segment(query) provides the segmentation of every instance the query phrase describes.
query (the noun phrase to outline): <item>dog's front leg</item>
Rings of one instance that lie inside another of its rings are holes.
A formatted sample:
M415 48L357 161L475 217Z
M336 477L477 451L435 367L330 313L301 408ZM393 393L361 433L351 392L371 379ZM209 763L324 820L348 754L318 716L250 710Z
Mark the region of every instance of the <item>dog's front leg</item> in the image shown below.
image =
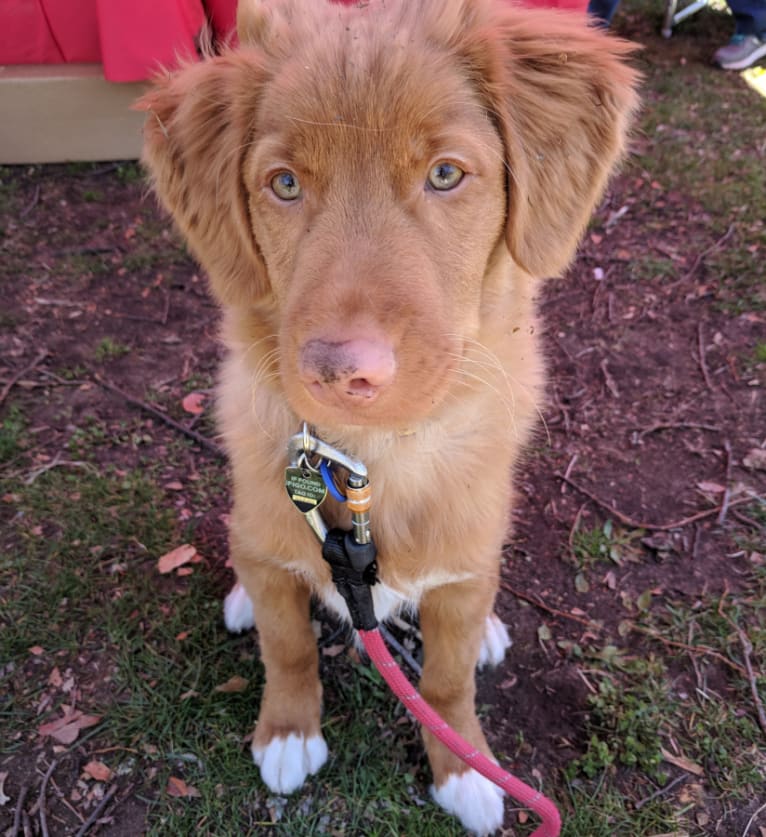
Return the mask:
M495 591L492 585L478 581L452 584L429 591L420 603L420 621L423 637L425 658L420 693L451 727L484 754L492 757L475 712L475 682L474 675L487 620L491 612ZM458 817L466 828L478 835L490 834L503 825L503 793L499 788L469 767L437 740L433 734L424 729L424 740L434 779L432 794L436 802L449 812Z
M263 781L274 792L288 794L299 788L308 776L319 770L327 759L327 747L320 730L320 719L322 690L318 675L318 655L316 641L310 622L310 589L303 580L272 562L237 561L235 556L235 566L239 580L252 602L262 658L266 673L266 681L258 720L253 737L252 750L254 761L259 766Z

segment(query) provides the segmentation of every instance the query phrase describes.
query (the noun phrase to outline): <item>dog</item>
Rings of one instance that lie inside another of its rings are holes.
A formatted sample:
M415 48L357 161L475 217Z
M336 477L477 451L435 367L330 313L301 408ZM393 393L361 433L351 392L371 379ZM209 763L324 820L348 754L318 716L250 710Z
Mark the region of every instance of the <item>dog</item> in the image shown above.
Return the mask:
M460 735L491 756L474 710L476 663L499 663L509 643L506 629L493 612L512 499L511 475L542 401L544 374L534 302L542 280L564 271L624 146L637 99L637 73L626 63L631 46L566 13L528 9L500 0L374 0L349 6L316 0L241 0L237 18L238 46L159 78L138 105L146 111L144 159L155 190L209 276L212 291L222 309L222 334L227 350L219 390L219 418L233 473L230 551L238 582L224 604L226 624L233 631L256 625L267 679L251 749L263 780L272 792L291 793L328 758L320 721L322 692L309 610L312 596L346 619L349 611L335 589L317 543L285 492L286 443L307 421L321 439L365 462L374 492L373 521L380 582L372 588L377 618L382 621L404 608L418 611L424 646L421 694ZM424 730L435 801L476 834L491 833L503 824L503 794ZM329 525L350 529L349 512L329 497L321 509Z

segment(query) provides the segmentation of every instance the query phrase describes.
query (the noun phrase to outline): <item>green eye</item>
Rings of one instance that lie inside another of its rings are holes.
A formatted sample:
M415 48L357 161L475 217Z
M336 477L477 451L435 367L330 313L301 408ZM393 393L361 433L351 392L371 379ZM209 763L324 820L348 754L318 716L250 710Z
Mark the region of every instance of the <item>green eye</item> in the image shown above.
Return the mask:
M287 201L292 201L297 199L301 194L301 187L297 177L291 171L281 171L272 178L270 185L273 192L281 199Z
M434 165L429 172L428 177L428 183L434 189L440 191L448 191L456 187L463 179L465 172L453 163L442 161Z

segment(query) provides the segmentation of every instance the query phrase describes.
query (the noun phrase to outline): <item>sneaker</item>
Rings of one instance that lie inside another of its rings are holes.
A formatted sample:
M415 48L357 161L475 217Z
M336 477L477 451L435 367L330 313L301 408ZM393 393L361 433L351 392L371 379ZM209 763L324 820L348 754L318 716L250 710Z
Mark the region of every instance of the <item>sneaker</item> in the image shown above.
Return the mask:
M754 35L734 35L727 45L717 50L713 57L714 62L724 69L731 70L741 70L750 66L760 58L766 54L766 41Z

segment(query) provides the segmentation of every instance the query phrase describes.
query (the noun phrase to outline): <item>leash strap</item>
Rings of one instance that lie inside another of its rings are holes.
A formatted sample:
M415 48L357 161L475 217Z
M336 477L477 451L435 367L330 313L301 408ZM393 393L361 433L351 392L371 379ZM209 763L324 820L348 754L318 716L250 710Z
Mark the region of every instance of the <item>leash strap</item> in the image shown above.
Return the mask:
M405 676L390 654L378 629L359 631L365 649L378 670L391 689L418 721L465 763L505 791L516 800L536 813L543 821L530 837L559 837L561 826L560 814L554 803L542 794L501 768L453 730L423 698Z

